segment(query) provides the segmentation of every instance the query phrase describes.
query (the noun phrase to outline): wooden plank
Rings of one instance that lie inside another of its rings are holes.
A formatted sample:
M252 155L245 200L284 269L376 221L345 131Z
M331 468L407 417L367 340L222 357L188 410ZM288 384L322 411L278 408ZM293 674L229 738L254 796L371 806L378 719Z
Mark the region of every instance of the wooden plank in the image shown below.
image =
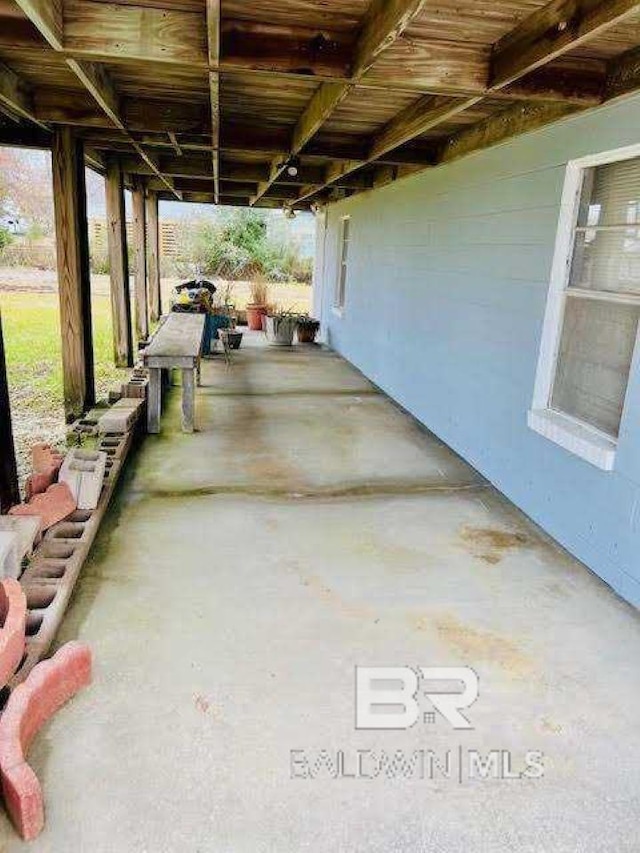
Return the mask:
M220 0L206 0L207 47L208 49L208 61L210 66L214 68L218 66L220 59L220 41L221 19L221 4Z
M210 81L211 124L212 126L212 166L214 181L214 194L217 200L220 190L220 107L219 84L219 74L211 71L209 75Z
M136 179L132 193L133 225L133 234L135 265L134 282L135 334L138 341L147 339L149 334L149 324L147 282L146 214L145 207L145 187L142 179Z
M0 513L5 513L20 500L15 452L12 427L11 412L3 335L1 311L0 314Z
M455 134L443 143L438 163L446 163L471 153L500 143L523 133L529 132L578 112L581 108L576 104L537 104L515 105Z
M368 71L384 50L392 44L404 31L414 18L422 9L425 4L426 0L373 0L367 14L365 24L359 37L355 52L352 74L353 78L358 78Z
M640 46L626 52L609 63L604 96L605 100L609 100L613 98L626 95L640 89Z
M108 245L110 268L112 324L114 344L114 361L117 367L133 367L133 354L128 256L126 232L126 221L123 176L117 157L109 157L107 163L106 186L106 206Z
M96 2L92 0L65 0L65 20L64 43L65 50L75 57L88 57L105 61L122 60L152 61L168 64L178 64L184 67L206 68L208 64L207 33L204 15L195 12L111 3Z
M502 87L558 57L622 22L628 17L640 11L640 2L632 0L554 0L530 15L495 45L491 63L490 88Z
M146 201L147 253L147 264L149 288L149 319L153 323L158 321L162 312L161 301L160 270L160 250L158 208L158 197L156 192L147 190Z
M92 379L93 359L89 359L91 330L86 327L86 319L90 314L90 284L86 261L88 257L88 246L81 246L86 239L86 230L81 221L82 216L86 219L86 210L79 209L84 195L84 166L81 145L68 127L56 128L53 135L52 162L61 329L65 416L69 422L79 417L95 397Z
M368 70L381 53L397 39L415 16L423 7L425 0L373 0L356 44L351 78L354 83ZM325 82L316 91L295 126L287 154L277 157L272 161L269 179L259 185L257 192L251 199L251 204L255 204L269 189L282 173L284 169L283 164L288 157L297 155L322 126L352 90L352 84Z
M63 46L63 0L15 0L18 5L52 47L56 50L61 50Z
M28 120L36 124L41 128L46 129L45 125L36 119L33 100L29 86L11 69L0 61L0 104L5 105L14 115Z
M191 365L195 366L195 359L199 356L204 328L204 314L176 313L171 313L159 328L146 350L144 359L160 358L172 360L184 358L193 360Z
M114 125L122 130L126 130L121 114L121 108L120 99L110 76L103 66L90 62L84 62L69 58L66 62Z

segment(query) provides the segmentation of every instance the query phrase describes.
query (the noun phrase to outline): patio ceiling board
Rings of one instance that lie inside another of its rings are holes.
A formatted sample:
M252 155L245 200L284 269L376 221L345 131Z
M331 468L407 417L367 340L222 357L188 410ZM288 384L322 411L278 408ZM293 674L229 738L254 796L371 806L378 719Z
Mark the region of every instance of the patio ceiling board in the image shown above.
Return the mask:
M109 152L122 156L130 176L145 175L161 192L179 194L181 181L187 201L208 196L272 207L278 201L305 208L313 202L360 191L450 159L640 88L640 3L627 0L280 0L17 0L0 0L0 109L4 114L1 139L30 145L47 138L43 128L70 123L84 139L94 166ZM300 156L299 176L283 177L283 163L291 154Z

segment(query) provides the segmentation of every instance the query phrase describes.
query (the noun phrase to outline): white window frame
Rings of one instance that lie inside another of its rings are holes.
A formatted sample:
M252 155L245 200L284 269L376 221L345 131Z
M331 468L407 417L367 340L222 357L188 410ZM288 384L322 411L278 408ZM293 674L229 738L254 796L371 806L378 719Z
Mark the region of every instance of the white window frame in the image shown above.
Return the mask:
M550 404L563 326L566 296L573 257L575 232L583 183L583 173L587 169L640 156L640 143L570 161L567 165L561 203L551 277L544 322L532 404L527 417L529 427L546 438L603 470L610 471L614 468L618 440L589 424L552 408ZM639 344L637 336L632 364L633 369Z
M336 275L334 286L333 311L337 316L343 316L346 302L347 284L347 280L350 260L349 255L349 247L347 250L347 257L345 261L344 254L345 234L346 222L349 222L349 237L347 241L347 246L350 247L352 237L351 232L351 215L342 215L339 221L338 248ZM344 279L341 289L341 284L343 273L344 268Z

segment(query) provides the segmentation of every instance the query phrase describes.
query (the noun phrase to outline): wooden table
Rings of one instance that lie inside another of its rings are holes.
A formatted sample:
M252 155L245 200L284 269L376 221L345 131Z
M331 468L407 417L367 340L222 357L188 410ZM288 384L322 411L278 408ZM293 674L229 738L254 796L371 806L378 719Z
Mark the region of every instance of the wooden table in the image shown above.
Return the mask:
M161 401L162 390L161 373L162 369L180 369L182 374L182 427L184 432L194 432L195 391L194 372L197 371L199 381L201 348L205 319L204 314L179 313L170 313L159 328L143 354L143 362L149 370L148 433L158 433L160 429Z

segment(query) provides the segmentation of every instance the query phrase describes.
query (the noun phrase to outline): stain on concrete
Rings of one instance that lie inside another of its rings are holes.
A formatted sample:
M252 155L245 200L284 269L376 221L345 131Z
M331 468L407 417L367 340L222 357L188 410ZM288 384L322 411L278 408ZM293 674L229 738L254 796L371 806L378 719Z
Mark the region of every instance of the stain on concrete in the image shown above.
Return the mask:
M498 564L504 557L507 552L522 548L530 544L530 538L520 532L504 530L498 528L488 527L464 526L461 531L460 536L462 541L471 554L488 564L493 565Z
M480 662L494 664L514 678L522 678L531 674L534 662L509 638L491 631L475 628L459 621L451 614L434 617L432 624L441 638L461 655L467 665L474 666Z

